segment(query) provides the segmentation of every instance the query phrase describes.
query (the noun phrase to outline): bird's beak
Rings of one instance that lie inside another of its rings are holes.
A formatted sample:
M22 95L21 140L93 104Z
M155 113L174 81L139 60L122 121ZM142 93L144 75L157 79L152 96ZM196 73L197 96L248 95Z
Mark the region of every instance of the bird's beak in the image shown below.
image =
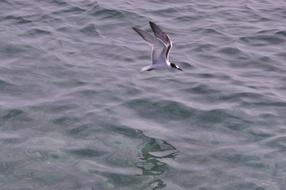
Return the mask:
M184 71L182 69L178 67L177 69L181 71Z

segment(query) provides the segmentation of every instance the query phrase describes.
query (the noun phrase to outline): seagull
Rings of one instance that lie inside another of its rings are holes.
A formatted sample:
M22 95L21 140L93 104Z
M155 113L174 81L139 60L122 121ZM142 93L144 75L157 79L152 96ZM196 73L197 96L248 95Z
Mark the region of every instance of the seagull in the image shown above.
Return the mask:
M138 28L134 27L131 28L140 35L152 48L151 58L152 60L152 64L148 66L143 67L140 71L147 71L165 69L174 69L182 71L182 70L179 66L174 63L169 62L169 53L172 46L172 42L167 34L162 31L159 26L154 23L150 21L149 23L151 28L154 33L155 36L154 36L147 32Z

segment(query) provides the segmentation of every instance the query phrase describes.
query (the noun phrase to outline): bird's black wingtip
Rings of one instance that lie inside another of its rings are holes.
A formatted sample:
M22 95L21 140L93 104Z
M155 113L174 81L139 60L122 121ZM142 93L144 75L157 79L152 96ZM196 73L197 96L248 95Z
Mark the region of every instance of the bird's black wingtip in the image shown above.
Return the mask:
M131 28L137 33L140 34L139 30L140 31L138 28L134 27Z
M155 22L149 21L150 26L152 27L157 24L153 23Z

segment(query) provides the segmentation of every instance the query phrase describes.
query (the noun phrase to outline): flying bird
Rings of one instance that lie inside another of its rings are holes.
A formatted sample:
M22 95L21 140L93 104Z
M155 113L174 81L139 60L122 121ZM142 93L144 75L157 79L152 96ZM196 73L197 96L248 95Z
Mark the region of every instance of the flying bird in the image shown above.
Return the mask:
M148 66L143 67L140 71L147 71L163 69L174 69L182 71L182 70L179 66L174 63L169 62L169 53L172 46L172 42L167 34L162 31L159 26L154 23L150 21L149 23L154 35L152 35L149 33L145 31L135 27L131 28L140 35L152 48L151 58L152 60L152 64Z

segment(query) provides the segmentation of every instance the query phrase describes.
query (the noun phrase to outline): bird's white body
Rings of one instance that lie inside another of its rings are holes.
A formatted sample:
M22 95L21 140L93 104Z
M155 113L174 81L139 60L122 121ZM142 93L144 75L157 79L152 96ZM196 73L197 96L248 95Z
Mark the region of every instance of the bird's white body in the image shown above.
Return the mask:
M133 27L133 28L152 48L152 52L151 56L152 60L152 64L148 66L143 67L141 71L161 70L162 69L175 69L183 71L177 65L173 63L170 63L169 58L169 53L172 46L172 42L167 34L164 33L157 25L152 22L149 22L153 32L154 32L154 36L147 32L137 28Z
M169 69L172 69L171 65L170 67L170 62L168 61L162 61L158 62L158 61L154 64L153 64L146 66L141 69L141 71L157 70Z

